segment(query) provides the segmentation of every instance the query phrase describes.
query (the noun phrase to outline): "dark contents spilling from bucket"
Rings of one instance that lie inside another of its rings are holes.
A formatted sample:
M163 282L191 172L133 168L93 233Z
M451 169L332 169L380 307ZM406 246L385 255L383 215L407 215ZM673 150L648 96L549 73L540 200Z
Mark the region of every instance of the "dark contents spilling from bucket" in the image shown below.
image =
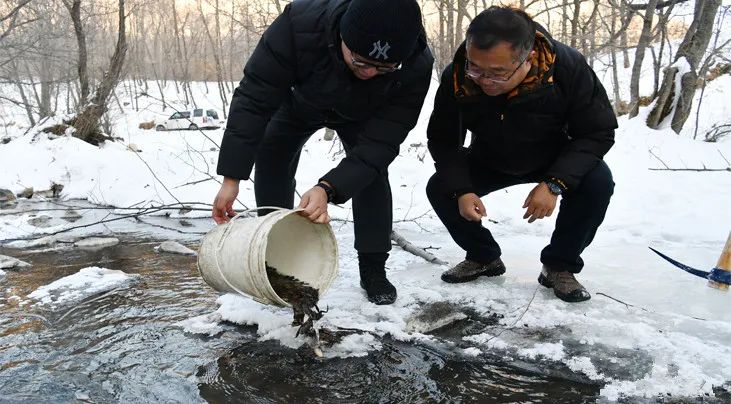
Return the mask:
M321 319L325 311L321 311L317 305L319 297L318 290L303 282L291 276L284 275L278 272L277 269L266 265L266 269L270 284L278 296L292 305L294 313L292 326L300 326L296 335L302 334L317 338L314 328L313 322Z

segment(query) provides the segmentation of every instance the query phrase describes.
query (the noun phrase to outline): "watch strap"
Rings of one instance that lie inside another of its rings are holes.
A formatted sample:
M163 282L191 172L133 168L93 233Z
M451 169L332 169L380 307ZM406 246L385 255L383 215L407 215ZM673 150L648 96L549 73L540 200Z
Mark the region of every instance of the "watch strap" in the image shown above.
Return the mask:
M326 184L321 182L319 182L314 186L322 188L326 193L328 202L332 202L334 196L334 192L333 188Z

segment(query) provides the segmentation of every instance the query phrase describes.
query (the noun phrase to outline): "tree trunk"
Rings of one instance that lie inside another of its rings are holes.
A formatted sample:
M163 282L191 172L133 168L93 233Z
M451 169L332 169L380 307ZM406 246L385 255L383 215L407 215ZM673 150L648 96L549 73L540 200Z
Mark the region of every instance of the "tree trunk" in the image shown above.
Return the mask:
M624 69L630 68L628 45L627 29L623 29L621 33L620 40L620 48L622 49L623 61L623 65ZM622 1L620 4L620 11L621 21L623 26L625 21L631 20L631 14L628 13L625 3Z
M85 107L80 114L72 120L72 125L76 128L75 136L92 144L97 145L107 138L98 133L100 119L106 111L106 103L111 93L116 87L119 81L127 50L126 27L125 0L118 0L119 7L118 30L118 35L117 42L114 53L111 58L108 70L101 81L90 104Z
M462 28L463 24L463 20L467 14L466 5L466 0L456 0L457 4L457 11L455 33L455 41L454 45L453 50L456 50L459 45L463 42L464 38L464 29Z
M639 83L641 71L646 49L652 38L651 32L652 24L658 0L650 0L647 5L641 35L636 48L634 66L633 64L630 88L630 98L629 117L632 118L638 115L639 111L639 97L640 99Z
M32 126L36 126L36 121L33 112L31 104L25 92L17 63L15 60L11 60L9 63L15 76L15 82L30 124Z
M81 0L64 0L64 4L68 10L71 17L77 42L78 54L78 62L77 69L79 80L80 90L78 107L82 108L86 105L89 95L88 57L86 43L86 36L81 19Z
M569 39L568 26L568 0L562 0L561 7L561 28L562 42L567 43L571 40Z
M579 26L580 18L581 0L573 0L573 4L574 8L573 13L571 29L571 42L570 40L571 47L576 48L578 43L579 38Z
M454 34L455 30L454 15L454 0L445 0L447 16L447 25L446 23L447 31L447 43L448 47L446 50L446 54L449 55L453 54L455 47L454 43L455 39L455 35Z
M693 22L689 28L683 41L680 46L676 55L674 65L666 69L661 90L656 103L647 121L648 126L655 129L659 128L666 117L672 115L671 126L674 131L679 134L688 118L691 110L693 97L695 93L698 74L699 64L708 46L712 34L715 17L722 0L707 0L696 2ZM675 91L678 71L678 63L683 63L683 57L687 62L689 69L680 79L679 91Z
M621 98L619 89L619 85L617 61L617 41L615 36L617 23L617 13L613 11L611 19L611 26L610 28L612 37L610 47L610 51L612 74L612 81L615 113L619 114L620 110Z

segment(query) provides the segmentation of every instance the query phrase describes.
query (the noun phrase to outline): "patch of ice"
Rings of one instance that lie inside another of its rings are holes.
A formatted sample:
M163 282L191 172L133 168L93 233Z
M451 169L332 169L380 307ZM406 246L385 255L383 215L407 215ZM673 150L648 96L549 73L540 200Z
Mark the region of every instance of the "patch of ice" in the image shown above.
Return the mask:
M19 240L7 243L3 246L15 249L22 249L38 247L47 246L51 246L55 244L57 240L54 236L46 236L37 239L27 240Z
M118 244L120 241L119 239L112 237L91 237L84 239L80 240L74 243L75 246L79 248L90 249L104 248Z
M165 252L177 254L188 255L197 255L197 252L177 242L173 241L165 241L160 245L154 248L157 252Z
M24 268L30 267L32 265L30 264L10 256L0 255L0 269L11 269L18 270Z
M174 324L175 326L179 326L186 332L194 334L206 334L210 336L214 336L224 331L220 324L222 317L219 313L215 312L180 321Z
M468 356L472 356L474 357L478 356L482 354L482 351L479 349L475 347L470 347L463 350L463 353Z
M367 356L369 351L374 350L379 350L383 347L381 343L374 335L367 333L361 334L354 334L346 336L338 343L323 352L325 358L335 358L360 357Z
M486 333L462 337L464 341L473 342L484 346L489 349L501 350L505 350L509 347L508 343L501 339L496 336Z
M28 295L29 298L38 300L40 305L58 305L82 300L87 297L95 294L111 290L122 285L129 283L136 279L139 276L127 274L122 271L96 267L87 267L74 274L59 279L49 284L40 287Z
M558 343L537 343L531 348L518 349L518 355L524 357L535 359L538 357L544 357L544 358L556 361L562 360L565 356L564 347L561 342Z
M583 356L573 357L565 361L565 364L573 371L581 373L587 376L592 380L603 381L607 379L599 373L589 357Z

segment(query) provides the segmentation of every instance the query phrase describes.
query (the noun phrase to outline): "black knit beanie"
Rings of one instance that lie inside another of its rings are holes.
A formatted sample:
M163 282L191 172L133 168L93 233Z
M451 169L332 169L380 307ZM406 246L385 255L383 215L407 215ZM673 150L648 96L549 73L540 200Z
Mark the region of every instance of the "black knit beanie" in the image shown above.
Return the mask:
M340 25L341 36L348 48L353 52L364 58L384 63L394 63L401 62L411 54L415 47L421 28L421 12L416 0L352 0L348 8L341 18Z

